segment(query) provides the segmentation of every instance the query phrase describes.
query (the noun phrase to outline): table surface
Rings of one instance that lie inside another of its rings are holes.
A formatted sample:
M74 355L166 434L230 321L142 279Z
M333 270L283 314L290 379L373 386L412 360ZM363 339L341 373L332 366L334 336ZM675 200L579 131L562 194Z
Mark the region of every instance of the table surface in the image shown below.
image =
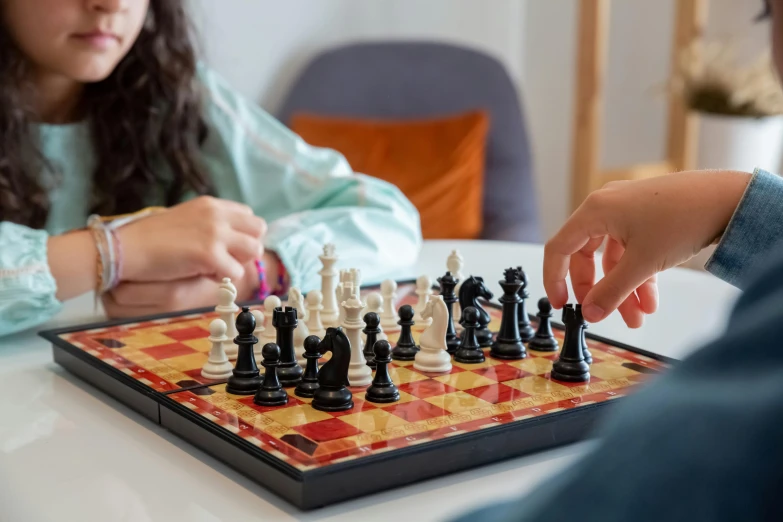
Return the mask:
M413 485L310 512L301 512L241 475L71 375L52 362L51 347L32 331L0 339L0 521L153 521L279 520L324 521L375 520L444 520L474 506L525 493L590 449L591 442L584 442ZM591 326L589 331L660 354L680 358L725 329L727 315L739 292L706 273L676 268L660 275L661 308L638 330L629 330L616 313L602 323ZM493 242L427 241L416 266L400 277L415 277L425 273L434 279L446 271L446 257L456 247L465 259L465 273L483 276L494 292L505 267L522 265L528 273L532 312L539 297L544 296L541 272L543 253L542 246ZM68 303L63 313L43 328L95 320L90 295ZM454 496L455 489L472 493Z

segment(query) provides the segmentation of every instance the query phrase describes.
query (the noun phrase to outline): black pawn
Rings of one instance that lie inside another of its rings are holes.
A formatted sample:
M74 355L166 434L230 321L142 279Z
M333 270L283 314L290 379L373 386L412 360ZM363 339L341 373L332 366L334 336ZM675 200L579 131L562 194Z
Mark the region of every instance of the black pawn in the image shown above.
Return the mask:
M314 335L310 335L304 341L304 357L306 360L306 365L301 382L296 387L294 393L298 396L306 398L312 398L316 389L319 387L318 378L318 361L321 356L319 349L320 338Z
M538 301L538 327L534 337L528 342L528 348L539 351L546 352L558 351L560 345L553 334L551 325L552 311L552 307L548 298L544 297Z
M376 372L372 384L367 388L365 397L367 401L378 403L389 403L398 401L400 397L399 391L391 379L388 370L388 364L392 362L391 355L391 346L389 342L385 340L379 340L374 343L374 359L376 362Z
M448 319L446 335L447 353L454 354L460 346L460 339L456 332L453 317L453 307L454 303L458 302L458 298L455 293L455 289L458 281L449 271L444 276L437 279L440 287L440 294L443 298L443 300L447 307L448 313Z
M277 367L279 363L280 355L280 348L274 343L267 343L262 348L262 365L265 369L264 378L262 383L255 394L253 402L258 405L267 407L280 406L287 404L288 400L288 394L284 391L280 382L277 376Z
M582 325L581 336L581 342L583 351L583 355L585 360L588 364L592 364L593 360L591 352L589 351L585 332L588 327L588 323L583 319ZM581 304L576 306L579 311L581 317Z
M490 355L495 358L502 359L524 359L527 355L526 350L519 333L517 313L517 308L522 300L518 294L521 284L515 269L509 268L504 271L504 280L498 281L504 292L499 300L502 305L502 316L500 328L496 337L491 346Z
M467 307L462 313L462 319L461 323L464 329L460 346L454 356L454 360L458 362L471 364L474 363L480 363L485 361L485 355L478 342L476 335L476 330L479 326L479 312L473 307Z
M518 307L518 325L520 336L525 343L534 337L535 333L526 310L526 301L529 297L529 293L527 291L528 281L525 273L521 266L517 266L517 275L522 284L518 292L521 302Z
M281 351L280 363L277 370L279 379L284 387L296 386L301 380L303 371L297 362L294 346L294 331L298 324L297 315L297 309L287 306L285 308L277 307L273 310L272 324L276 330L276 343Z
M243 307L241 311L237 316L235 325L238 333L233 342L238 345L238 354L232 376L227 380L226 393L241 395L253 395L261 384L260 373L256 363L253 348L259 340L253 335L256 325L255 319L248 307Z
M564 343L558 360L554 362L551 374L551 379L569 382L581 382L588 381L590 377L589 366L584 360L581 334L583 320L581 316L581 310L575 309L573 305L569 304L564 307L563 314L563 321L566 327Z
M392 358L396 360L411 361L415 359L415 355L420 349L413 338L412 331L414 312L412 305L404 305L399 308L398 312L400 319L397 323L401 326L401 330L397 344L392 351Z
M363 330L363 332L366 336L363 353L368 367L375 369L376 367L373 348L378 336L382 331L380 327L380 318L378 314L374 312L369 312L362 317L366 326Z

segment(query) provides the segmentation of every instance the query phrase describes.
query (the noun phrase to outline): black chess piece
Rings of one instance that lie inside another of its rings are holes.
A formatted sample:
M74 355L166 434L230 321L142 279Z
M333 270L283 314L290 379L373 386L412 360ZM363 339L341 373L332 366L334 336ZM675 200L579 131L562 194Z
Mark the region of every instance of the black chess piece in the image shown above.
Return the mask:
M318 387L315 391L311 405L314 409L324 411L343 411L353 408L352 392L348 389L348 372L351 355L350 341L340 327L328 327L323 340L319 343L318 348L319 353L331 352L332 356L322 367L318 373Z
M391 379L388 369L388 364L392 362L391 353L391 346L389 342L385 340L379 340L374 343L373 349L376 366L376 372L371 385L367 388L365 397L367 401L378 403L389 403L398 401L400 398L400 394L396 386Z
M301 380L303 371L297 362L294 346L294 331L298 324L297 315L297 310L289 306L283 307L277 307L273 310L272 323L276 331L276 343L281 351L281 357L277 372L281 384L285 387L296 386Z
M440 287L440 293L447 307L448 313L448 319L446 335L447 353L454 354L460 346L460 339L456 332L453 316L453 304L459 301L455 293L455 289L458 281L449 271L445 275L437 279Z
M460 309L464 310L469 307L473 307L478 312L478 326L475 330L475 335L478 342L481 347L489 347L492 343L492 332L488 329L488 325L491 319L490 315L481 305L478 300L480 297L489 302L493 298L493 294L486 286L482 277L474 276L470 276L461 284L459 294ZM461 320L460 324L465 327ZM462 320L465 317L463 313Z
M226 389L227 393L239 395L253 395L261 384L260 373L256 363L253 348L259 340L253 335L256 325L255 319L248 307L243 307L241 312L237 316L235 324L238 334L233 341L238 347L237 358L232 376L228 378Z
M551 325L552 311L551 303L547 297L542 297L538 303L538 327L534 337L528 343L528 348L538 351L545 352L552 352L559 350L559 344L553 333Z
M283 388L277 376L277 367L279 363L280 355L280 348L274 343L267 343L262 348L262 365L265 369L264 378L254 397L253 402L258 405L267 407L280 406L287 404L288 400L288 395Z
M318 361L322 355L319 351L320 338L314 335L310 335L304 341L304 345L306 364L301 382L296 387L294 391L295 395L307 398L312 398L316 389L319 387L318 378Z
M470 306L462 310L462 318L461 323L464 329L460 346L454 356L454 360L458 362L471 364L474 363L480 363L485 361L485 355L478 342L476 335L476 331L479 326L479 311Z
M581 335L583 321L580 309L575 309L573 304L567 304L563 310L563 320L566 329L564 343L558 360L554 362L551 374L551 379L569 382L581 382L588 381L590 377L589 366L584 359Z
M583 355L585 360L588 364L592 364L593 360L592 355L589 349L586 338L586 334L585 332L588 327L587 321L583 319L582 323L581 336L581 342L583 351ZM580 315L581 317L581 305L576 305Z
M518 292L522 283L518 278L518 272L513 268L504 270L504 280L498 281L504 292L499 300L502 305L502 315L501 324L497 336L491 346L490 355L495 358L502 359L522 359L527 357L526 349L520 336L517 313L517 307L522 302Z
M521 302L517 308L518 320L518 325L520 336L525 343L534 337L535 333L526 310L526 301L529 297L529 293L527 292L528 280L526 274L521 266L517 266L517 271L518 277L521 282L521 286L518 291Z
M366 336L363 353L365 357L367 366L376 369L373 347L378 335L383 332L380 326L380 318L378 314L374 312L369 312L362 317L366 326L362 331Z
M392 358L396 360L411 361L415 359L416 353L420 350L413 337L412 332L412 328L415 324L413 320L414 314L413 306L405 304L399 308L398 313L400 319L398 323L401 327L401 329L397 344L392 351Z

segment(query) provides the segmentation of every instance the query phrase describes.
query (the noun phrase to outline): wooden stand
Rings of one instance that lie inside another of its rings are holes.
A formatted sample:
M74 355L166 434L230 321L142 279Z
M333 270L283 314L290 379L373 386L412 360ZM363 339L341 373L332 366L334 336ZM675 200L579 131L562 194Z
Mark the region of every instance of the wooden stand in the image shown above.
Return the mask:
M578 207L590 192L599 188L610 181L646 178L694 168L698 138L697 117L687 109L684 99L674 93L669 96L667 160L657 163L633 165L625 168L606 171L601 171L599 154L601 143L602 114L604 109L603 85L605 74L611 0L580 0L577 73L572 160L572 211ZM676 13L671 70L676 71L680 54L703 34L707 18L708 0L676 0Z

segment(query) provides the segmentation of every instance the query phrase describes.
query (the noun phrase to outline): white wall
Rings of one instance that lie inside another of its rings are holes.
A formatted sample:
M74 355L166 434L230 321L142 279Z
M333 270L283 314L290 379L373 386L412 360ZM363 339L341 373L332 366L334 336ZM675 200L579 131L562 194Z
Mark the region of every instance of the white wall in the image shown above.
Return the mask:
M326 47L364 39L437 39L475 46L498 57L506 63L515 79L519 81L523 68L524 0L493 0L490 10L482 0L288 0L191 0L207 60L241 92L259 101L265 109L272 111L276 109L296 74L315 53Z
M431 38L473 45L501 59L519 86L531 131L540 207L546 235L552 235L568 216L570 192L572 130L577 12L578 0L285 0L191 0L202 36L207 61L242 92L273 113L296 74L311 56L325 47L361 39L398 38ZM606 88L607 102L602 149L602 167L608 168L663 159L665 152L666 102L661 90L669 70L671 34L675 0L624 0L613 2ZM767 25L752 23L752 18L760 9L761 1L710 0L709 36L736 36L744 53L754 53L767 45Z

